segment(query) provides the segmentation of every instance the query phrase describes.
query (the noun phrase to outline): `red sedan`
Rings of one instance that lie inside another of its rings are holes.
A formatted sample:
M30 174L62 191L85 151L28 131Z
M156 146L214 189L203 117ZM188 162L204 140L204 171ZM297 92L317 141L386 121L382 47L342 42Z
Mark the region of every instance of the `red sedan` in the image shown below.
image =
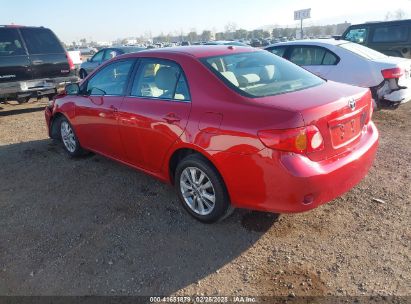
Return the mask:
M349 190L366 175L375 157L378 144L378 132L372 121L372 103L370 90L324 80L285 60L265 51L243 47L223 46L201 46L153 50L117 57L103 65L80 84L72 84L46 108L45 114L50 137L62 140L65 150L72 156L78 156L87 151L98 153L145 172L174 185L182 204L191 215L203 222L212 222L225 217L235 207L282 213L307 211L329 201Z

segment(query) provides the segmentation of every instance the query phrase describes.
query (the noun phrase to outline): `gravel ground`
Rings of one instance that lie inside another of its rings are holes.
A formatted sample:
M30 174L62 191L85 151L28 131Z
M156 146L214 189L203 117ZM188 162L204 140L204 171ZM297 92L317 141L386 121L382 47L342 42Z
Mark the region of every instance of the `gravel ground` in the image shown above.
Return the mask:
M373 116L381 134L380 146L376 161L368 176L350 192L328 204L308 213L277 216L270 214L238 210L224 222L206 226L190 218L180 206L172 188L127 167L97 155L74 160L67 157L60 145L47 138L42 109L45 102L37 102L24 105L0 105L0 295L261 295L308 296L331 295L411 295L411 208L411 157L410 153L411 141L411 102L394 111L380 111Z

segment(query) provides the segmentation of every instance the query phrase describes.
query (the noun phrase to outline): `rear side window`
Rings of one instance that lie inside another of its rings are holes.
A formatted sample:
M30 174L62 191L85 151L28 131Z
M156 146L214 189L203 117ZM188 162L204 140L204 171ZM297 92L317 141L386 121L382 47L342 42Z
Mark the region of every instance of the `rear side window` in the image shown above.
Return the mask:
M190 100L189 90L186 79L182 70L176 63L160 60L151 59L149 60L143 60L136 78L133 85L131 93L132 96L165 99L169 99L189 102Z
M25 55L26 53L21 41L20 37L16 29L2 28L4 29L0 29L0 57L15 56L21 55Z
M404 25L397 25L395 26L388 26L376 27L372 38L372 42L378 43L395 42L406 42L408 39L408 27Z
M322 65L335 65L338 61L337 56L332 53L324 48L320 47L306 46L302 46L298 47L294 47L290 55L290 61L296 64L301 66Z
M355 29L350 29L345 36L344 39L349 41L361 44L365 43L368 31L367 28L353 28Z
M55 36L51 30L42 28L20 28L21 32L26 44L29 54L47 54L64 53L64 50L56 36Z

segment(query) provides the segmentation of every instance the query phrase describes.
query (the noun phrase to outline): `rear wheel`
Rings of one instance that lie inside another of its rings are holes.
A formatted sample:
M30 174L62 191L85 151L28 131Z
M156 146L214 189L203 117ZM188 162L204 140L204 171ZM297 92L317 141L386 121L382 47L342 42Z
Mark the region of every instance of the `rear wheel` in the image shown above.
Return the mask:
M83 69L82 68L79 72L79 76L82 80L83 79L87 77L87 72Z
M57 124L56 127L58 128L61 140L63 142L63 146L65 150L70 156L75 157L79 156L85 153L84 152L84 151L80 145L73 128L69 122L65 117L59 117L55 123Z
M17 101L19 104L26 103L30 100L30 97L19 97L18 96Z
M193 217L202 222L207 223L215 222L228 216L232 210L230 205L229 198L225 185L219 173L209 162L199 155L190 155L182 160L178 165L175 174L175 187L179 197L184 207Z

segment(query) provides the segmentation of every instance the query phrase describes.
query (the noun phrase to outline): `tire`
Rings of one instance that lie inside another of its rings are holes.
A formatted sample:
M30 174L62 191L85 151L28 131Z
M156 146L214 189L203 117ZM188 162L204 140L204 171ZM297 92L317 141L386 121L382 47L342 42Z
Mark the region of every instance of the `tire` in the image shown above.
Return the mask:
M64 150L72 157L78 157L84 154L85 152L81 147L73 128L69 121L64 117L60 117L55 121L59 136L63 144Z
M227 190L223 180L217 170L205 159L201 155L195 154L186 157L178 163L175 173L175 188L179 198L184 207L191 216L204 223L212 223L225 218L232 213L233 208L231 206Z
M30 97L20 97L16 99L18 100L17 101L19 104L26 103L30 100Z
M82 68L79 72L79 76L81 79L85 79L87 76L87 72L83 69Z

